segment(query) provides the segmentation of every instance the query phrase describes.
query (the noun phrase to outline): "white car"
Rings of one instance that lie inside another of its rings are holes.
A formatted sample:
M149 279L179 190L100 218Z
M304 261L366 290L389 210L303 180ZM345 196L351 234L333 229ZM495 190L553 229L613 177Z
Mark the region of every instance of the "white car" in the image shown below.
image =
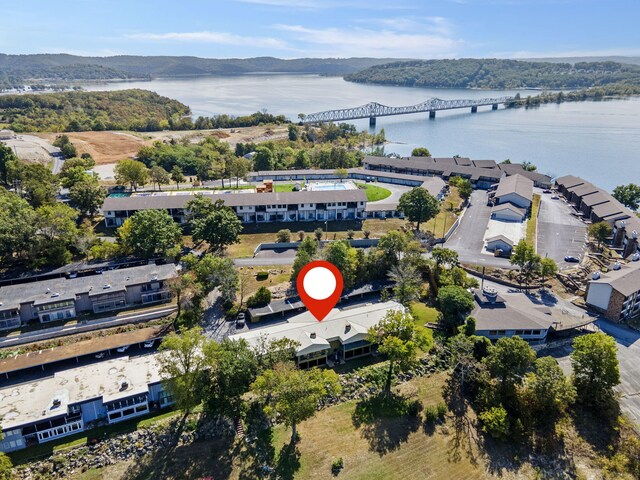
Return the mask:
M101 352L96 354L93 356L97 359L101 359L105 357L106 356L106 352Z
M149 341L145 341L143 345L145 349L146 348L153 348L154 346L154 340L147 340Z
M126 351L130 346L131 345L126 345L117 348L117 352L122 353Z

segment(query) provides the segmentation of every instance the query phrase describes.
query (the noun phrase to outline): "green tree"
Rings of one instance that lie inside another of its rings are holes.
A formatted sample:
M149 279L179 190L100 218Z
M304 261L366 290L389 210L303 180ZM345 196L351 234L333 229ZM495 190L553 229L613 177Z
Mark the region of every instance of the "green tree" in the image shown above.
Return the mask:
M253 167L254 171L264 171L273 170L275 165L275 161L274 156L272 150L265 146L260 146L256 147L255 151L255 155L253 157Z
M174 320L174 328L177 327L177 323L180 319L182 315L183 309L188 309L192 307L194 298L198 292L198 285L195 277L192 272L187 272L165 281L165 285L167 286L175 297L177 309L176 316Z
M207 350L207 362L209 366L210 378L205 391L205 400L208 411L225 415L233 419L240 415L242 404L242 396L250 390L251 384L255 381L258 371L258 361L256 355L245 339L233 340L226 339Z
M238 273L231 258L225 257L221 257L210 254L205 254L193 269L199 281L205 288L208 292L218 287L223 300L230 302L234 301L239 282Z
M82 213L94 216L98 211L102 205L107 195L106 189L100 185L95 179L89 178L89 179L81 181L72 186L69 192L69 197L71 205L76 208Z
M79 233L76 222L79 213L74 209L64 204L59 203L51 205L44 205L36 209L37 243L38 253L51 265L61 265L67 263L71 260L71 256L67 249L71 246L74 245Z
M417 147L412 150L411 156L414 157L431 157L431 154L427 147Z
M177 165L174 165L171 171L171 180L176 183L177 189L179 189L179 187L180 183L184 183L186 179L181 168Z
M287 243L291 241L291 231L287 229L282 229L277 232L276 237L276 241L279 243Z
M286 425L291 427L292 431L290 443L294 444L297 439L297 427L299 423L312 417L317 411L319 402L328 397L339 395L341 388L338 375L331 370L318 369L300 370L290 363L279 363L272 369L266 371L256 379L251 388L253 392L262 398L265 403L264 411L268 416L281 418Z
M385 385L385 391L388 396L391 392L391 387L394 370L396 366L403 371L408 369L414 362L418 348L415 324L413 318L410 314L395 310L390 310L380 322L369 330L367 340L372 343L378 345L378 351L387 357L389 362Z
M299 131L297 126L292 124L289 124L288 129L288 138L289 140L294 142L298 140L299 136Z
M403 305L407 306L413 301L419 298L422 284L422 279L416 267L407 261L403 261L396 265L392 266L388 274L389 279L395 284L393 290L395 299Z
M137 212L126 220L122 227L118 228L118 235L123 246L129 251L136 255L148 258L158 255L165 256L181 243L181 232L180 228L169 214L164 210L142 210Z
M14 477L12 469L13 469L13 465L10 458L4 453L0 451L0 480L12 480Z
M468 316L465 321L462 332L465 336L469 337L475 335L476 329L476 320L473 316Z
M469 199L473 191L473 187L470 181L466 179L462 179L458 184L457 186L459 195L465 201Z
M347 241L334 241L325 246L323 253L324 259L336 266L342 275L345 289L351 288L355 284L356 263L356 249L350 246Z
M337 169L336 169L334 173L335 173L336 177L340 179L340 182L348 177L348 170L345 168L339 168Z
M46 166L36 163L27 163L20 160L7 163L8 174L8 183L16 183L18 186L18 192L23 195L32 206L36 208L46 204L52 204L56 202L56 195L58 191L58 178Z
M574 350L571 354L574 381L577 391L578 399L583 403L597 406L607 404L613 397L613 388L620 383L620 378L616 344L614 338L601 332L585 335L576 338L573 343Z
M5 145L4 143L0 142L0 180L4 185L8 184L8 166L9 162L17 162L18 159L14 152L10 147Z
M271 301L272 295L270 290L264 286L260 286L254 295L250 296L247 300L247 304L250 308L254 308L261 307L268 305Z
M543 280L544 281L555 276L558 272L558 268L556 262L552 258L546 257L541 259L540 264L540 275Z
M383 254L384 269L388 271L392 266L397 265L402 257L403 253L407 246L409 240L408 235L397 230L393 230L388 232L380 238L376 249Z
M193 233L192 237L195 242L201 242L206 241L209 246L209 251L216 252L221 252L226 246L239 242L239 235L243 228L241 223L234 211L230 208L225 206L223 200L218 200L214 203L210 199L197 195L195 199L187 202L187 208L191 213L189 222L192 228Z
M118 162L114 168L115 178L118 183L122 185L126 184L130 185L131 190L137 190L138 186L142 186L148 181L149 171L145 164L139 161L130 159L125 159Z
M207 354L212 344L204 335L201 328L196 327L179 333L172 333L164 337L159 348L158 362L160 366L160 372L164 382L173 396L177 406L187 414L202 401L202 392L205 382L205 369L211 366L207 361Z
M171 177L169 173L165 169L157 165L153 165L149 171L149 177L151 181L152 185L157 184L160 191L161 189L161 185L165 185L170 183Z
M475 307L475 302L472 294L462 287L454 285L450 285L441 288L438 293L437 298L437 302L442 315L441 321L449 332L453 332L462 324L464 317Z
M308 153L305 149L301 149L296 153L294 165L296 169L308 169L311 165L311 161L310 157Z
M631 184L618 186L613 190L612 194L614 198L627 207L635 211L637 211L640 205L640 186L636 184L630 183Z
M510 264L518 266L520 271L519 276L519 281L528 285L533 277L540 270L541 257L535 253L535 248L523 239L518 242L514 249L510 260Z
M420 224L434 218L438 213L440 209L439 202L425 189L421 187L417 187L401 195L397 209L398 211L402 212L409 221L417 223L416 229L420 231Z
M554 424L559 415L565 412L569 405L575 401L576 393L575 388L566 376L554 358L547 356L535 360L534 372L526 374L522 388L519 393L526 411L537 425L550 425Z
M299 273L304 266L314 260L317 254L318 242L311 237L305 237L300 244L296 254L296 258L294 260L291 277L291 281L295 282Z
M531 367L536 358L536 354L526 341L518 336L512 337L505 337L498 339L495 345L490 348L487 356L484 361L492 377L497 378L500 385L500 394L503 404L507 406L513 406L516 387L522 384L525 375Z
M5 261L11 258L15 255L19 257L23 256L29 249L37 230L36 220L37 218L35 211L28 202L17 195L0 187L0 259Z
M76 184L80 182L90 180L94 178L92 175L88 174L83 166L77 166L66 169L60 173L60 178L62 187L67 188L71 188Z
M482 423L482 429L492 437L501 441L507 441L509 438L510 424L507 412L501 404L500 406L494 407L480 413L479 418Z
M231 160L230 169L230 174L236 178L236 189L239 184L239 179L245 177L249 171L250 167L250 161L242 157L236 157Z
M612 234L612 227L606 222L599 222L593 223L588 227L588 232L589 236L598 241L597 247L599 251L602 243Z

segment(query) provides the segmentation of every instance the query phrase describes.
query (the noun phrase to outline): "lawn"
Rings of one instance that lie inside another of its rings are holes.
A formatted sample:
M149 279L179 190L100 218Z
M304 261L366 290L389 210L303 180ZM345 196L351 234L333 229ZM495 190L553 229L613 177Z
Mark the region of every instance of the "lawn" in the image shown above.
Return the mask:
M383 200L391 195L391 191L380 186L363 183L356 183L357 187L365 189L366 194L368 202L373 202Z
M442 200L440 212L438 214L435 218L421 225L421 229L422 229L432 232L436 238L443 237L451 226L454 224L458 217L457 213L462 203L462 198L459 196L457 187L451 186L449 195Z
M400 219L368 219L364 221L333 221L326 224L322 222L279 222L249 225L245 225L240 236L240 243L234 244L228 247L227 251L230 256L236 258L252 257L257 246L261 243L271 243L276 242L276 233L282 229L289 229L291 233L291 241L298 241L298 231L303 231L307 235L312 235L317 228L328 231L328 239L334 240L347 238L347 231L352 230L356 239L364 238L363 230L368 230L371 238L378 238L392 230L397 230L406 225L407 221Z
M414 317L418 326L423 326L427 323L437 323L440 314L437 309L428 306L423 303L419 302L413 302L410 307L411 313Z
M274 184L274 191L277 192L292 192L294 187L294 183L279 184L275 183L277 184Z
M537 219L540 206L541 198L540 194L534 194L533 199L530 218L528 219L526 229L526 240L535 250L537 247L536 243Z
M244 293L244 300L250 296L258 290L260 286L270 287L288 282L291 276L292 266L288 265L278 265L274 266L262 266L253 268L249 267L240 267L239 270L244 276L245 280ZM268 278L263 280L257 280L257 272L269 272Z

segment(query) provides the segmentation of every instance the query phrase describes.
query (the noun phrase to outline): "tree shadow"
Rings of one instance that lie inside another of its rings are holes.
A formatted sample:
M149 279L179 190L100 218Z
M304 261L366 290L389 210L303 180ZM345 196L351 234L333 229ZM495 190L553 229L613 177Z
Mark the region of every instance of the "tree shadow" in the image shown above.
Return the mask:
M355 427L361 429L361 436L367 440L371 451L375 451L381 456L398 449L401 444L407 442L410 434L417 431L420 426L419 414L422 406L418 400L412 400L397 394L386 395L383 393L359 402L352 416L352 421Z
M618 420L620 413L620 408L618 403L613 396L609 402L604 404L599 409L581 404L576 404L572 411L572 415L575 427L581 437L593 447L597 451L601 453L607 453L608 446L613 445L619 437Z
M296 472L301 468L300 458L301 454L295 443L288 443L283 446L279 453L274 473L279 480L293 480Z

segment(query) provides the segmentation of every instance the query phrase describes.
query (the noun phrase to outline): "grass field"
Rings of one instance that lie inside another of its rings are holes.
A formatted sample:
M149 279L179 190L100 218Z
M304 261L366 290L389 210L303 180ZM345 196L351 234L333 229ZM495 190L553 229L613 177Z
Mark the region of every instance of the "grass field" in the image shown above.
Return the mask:
M526 229L526 241L535 249L537 248L536 243L537 219L540 206L541 198L540 194L534 194L533 199L530 218L528 219Z
M439 313L437 309L428 306L423 303L419 302L413 302L410 307L412 314L416 320L416 324L422 326L426 323L437 323L439 317Z
M432 232L436 238L443 237L451 226L454 224L458 217L456 213L462 203L462 198L459 196L457 187L451 186L449 195L441 202L441 209L437 216L433 219L421 225L421 229L422 229Z
M291 233L291 241L299 241L297 231L304 231L306 235L312 235L317 228L321 228L323 232L327 230L327 225L323 222L282 222L244 226L243 232L240 236L240 243L231 245L227 249L227 253L234 258L241 258L252 257L257 246L261 243L272 243L276 241L276 232L281 229L289 229ZM377 238L392 230L397 230L406 225L407 221L400 219L368 219L364 221L336 221L328 223L328 234L328 239L346 239L348 230L353 230L356 238L364 238L363 230L369 230L371 238Z
M357 187L364 188L367 196L367 202L373 202L383 200L391 195L391 191L380 186L363 183L356 183Z
M290 278L292 269L291 265L278 265L274 266L266 266L256 267L252 269L246 267L242 267L238 270L244 275L245 281L244 290L244 300L257 291L261 286L270 287L288 282ZM256 277L258 272L269 272L269 277L264 280L258 280Z

